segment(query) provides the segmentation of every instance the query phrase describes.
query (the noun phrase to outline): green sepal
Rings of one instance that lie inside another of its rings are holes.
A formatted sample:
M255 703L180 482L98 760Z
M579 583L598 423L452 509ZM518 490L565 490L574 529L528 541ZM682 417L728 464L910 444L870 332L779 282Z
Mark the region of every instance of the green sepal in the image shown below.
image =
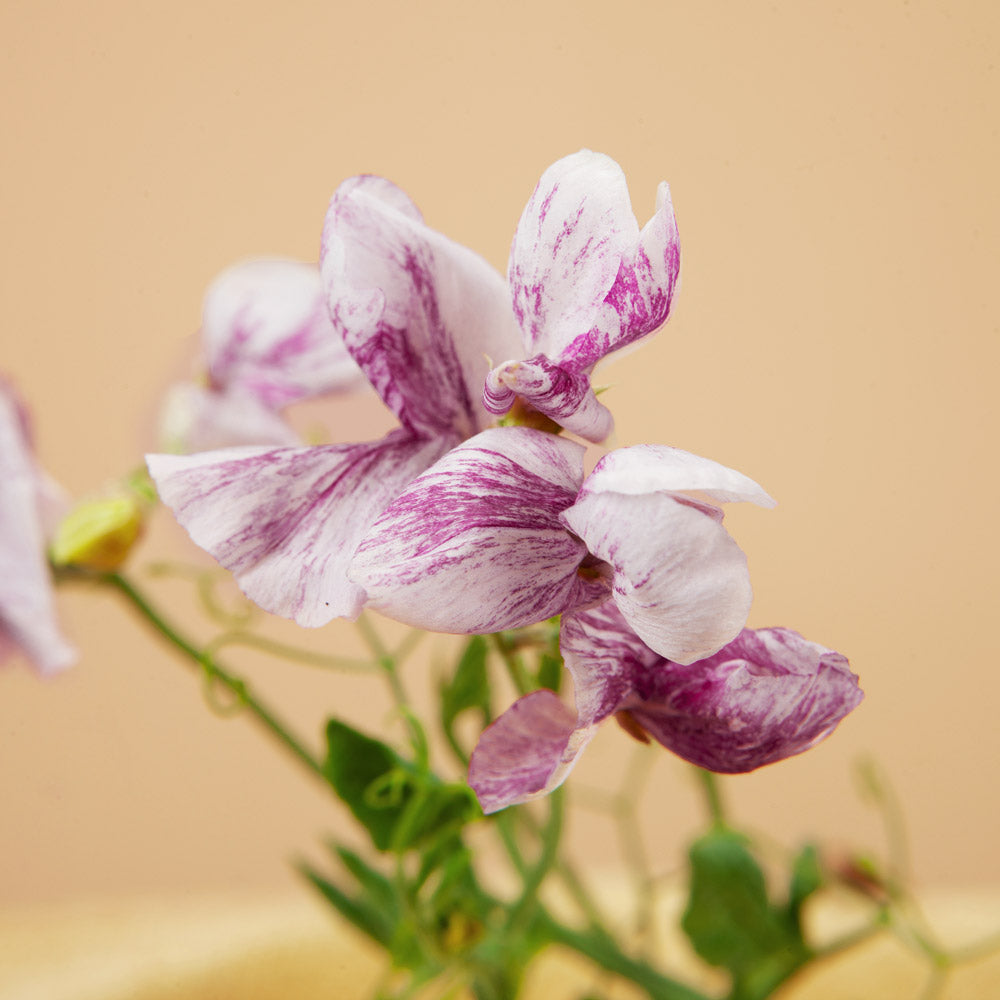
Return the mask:
M327 722L327 758L323 769L332 787L367 831L378 850L399 852L420 846L427 839L458 828L482 814L475 797L465 784L443 782L430 772L416 767L403 759L387 745L354 729L339 720L332 719Z

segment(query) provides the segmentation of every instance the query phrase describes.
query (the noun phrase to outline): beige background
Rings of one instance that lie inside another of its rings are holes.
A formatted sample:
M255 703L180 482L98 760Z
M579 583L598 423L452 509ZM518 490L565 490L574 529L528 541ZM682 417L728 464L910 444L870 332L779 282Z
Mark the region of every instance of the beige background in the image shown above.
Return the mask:
M608 370L619 445L653 440L677 445L746 470L780 500L777 511L732 510L728 521L750 557L757 595L752 624L787 624L850 655L868 699L828 743L806 756L726 784L740 816L787 841L823 830L835 844L879 845L878 827L850 778L856 759L873 754L892 777L909 817L915 869L922 882L999 883L998 826L997 516L997 49L1000 8L990 2L478 3L11 3L0 10L3 163L0 363L33 402L44 463L78 495L127 470L150 443L159 390L182 365L207 281L227 263L251 254L315 257L326 203L338 181L361 170L386 174L411 193L431 223L503 267L515 222L540 172L557 157L588 145L623 163L641 221L651 213L657 180L671 181L681 229L685 269L678 311L665 332ZM85 654L71 674L43 684L20 662L0 674L0 900L289 883L288 859L349 826L341 812L241 720L220 721L207 712L196 680L107 598L74 592L59 599L66 626ZM276 702L312 735L326 709L388 731L392 726L376 682L245 658L251 673ZM686 770L663 754L642 806L657 870L674 869L699 810ZM625 736L608 728L573 781L613 789L631 753ZM389 424L373 403L330 409L335 440L367 439ZM611 824L581 810L572 819L579 853L594 863L613 857ZM165 556L198 561L186 538L161 513L134 570ZM166 599L200 637L213 634L185 581L164 585ZM339 623L307 638L316 649L355 649L352 627ZM428 655L407 674L415 691L429 686Z

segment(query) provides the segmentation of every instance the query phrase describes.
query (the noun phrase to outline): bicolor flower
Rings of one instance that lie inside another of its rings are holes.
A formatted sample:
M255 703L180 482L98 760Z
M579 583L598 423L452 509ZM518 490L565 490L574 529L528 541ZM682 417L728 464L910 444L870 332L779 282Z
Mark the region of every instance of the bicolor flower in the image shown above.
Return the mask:
M411 481L455 445L493 422L481 399L487 356L508 356L519 340L503 278L478 256L427 227L410 199L396 186L378 177L358 177L343 183L332 199L323 233L320 268L333 328L401 426L377 442L312 447L231 449L186 456L150 455L148 463L160 495L195 541L231 570L245 593L261 607L314 627L337 616L356 617L365 601L364 590L346 574L358 543L387 504Z
M37 465L32 451L28 415L11 386L0 378L0 661L14 651L21 651L43 675L54 673L72 664L77 654L63 637L57 623L50 575L45 553L47 530L54 522L60 507L59 491Z
M470 761L469 780L487 814L547 793L561 784L602 722L615 715L631 734L653 739L695 765L723 773L743 773L803 752L825 738L864 697L845 657L784 628L747 629L710 657L684 666L658 654L637 638L614 601L566 616L561 629L561 651L574 681L575 713L550 690L540 689L519 699L483 733Z
M362 539L350 567L350 577L367 593L370 606L413 626L444 632L483 633L524 626L611 597L632 629L661 655L686 664L715 652L739 632L746 620L752 597L745 556L722 525L721 502L747 500L768 507L774 502L756 483L736 471L678 449L644 444L610 453L584 478L583 445L524 426L488 429L455 448L407 486L385 510Z
M525 360L505 360L489 373L483 394L487 408L496 415L507 413L517 397L568 430L590 441L603 441L613 428L611 413L596 398L589 376L599 360L651 333L666 322L671 312L680 269L679 238L667 183L659 184L655 213L640 232L621 167L607 156L585 150L559 160L543 174L521 217L511 249L508 275L515 315L521 327Z
M204 302L200 334L208 384L178 383L169 390L161 417L161 435L170 450L187 453L237 445L294 445L302 442L280 413L287 407L302 400L356 387L364 378L331 323L317 266L286 259L259 259L239 263L222 272L209 287Z

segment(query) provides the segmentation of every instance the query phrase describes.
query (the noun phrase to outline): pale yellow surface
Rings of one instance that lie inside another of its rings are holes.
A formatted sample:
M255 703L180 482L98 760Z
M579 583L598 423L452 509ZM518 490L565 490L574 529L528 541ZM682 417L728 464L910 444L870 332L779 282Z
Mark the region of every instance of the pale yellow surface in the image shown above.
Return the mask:
M867 701L824 746L801 758L725 784L738 816L788 842L820 832L837 844L880 845L878 825L855 793L849 771L860 754L876 755L893 778L910 819L915 872L924 883L1000 883L998 811L997 524L998 49L1000 9L994 2L504 3L67 3L43 0L0 7L3 169L0 362L33 404L43 462L78 495L130 469L149 445L160 390L184 365L205 285L226 264L252 254L316 257L326 201L341 179L364 170L387 175L410 192L431 223L503 267L516 220L541 171L557 157L587 145L622 162L642 221L652 212L656 182L671 181L683 246L683 285L675 318L658 336L599 375L617 419L617 445L661 441L712 457L754 476L780 501L776 511L732 510L728 523L748 554L757 594L751 624L785 624L848 654L867 691ZM290 884L288 861L330 831L351 836L344 814L240 720L221 722L204 709L198 682L112 600L74 591L59 598L66 629L85 654L71 674L43 684L20 662L0 674L0 899L9 903ZM327 710L389 732L393 724L377 684L232 653L311 738ZM654 868L674 870L700 810L684 769L664 755L641 807ZM614 788L630 751L626 736L609 728L590 749L573 783ZM372 439L391 423L371 402L335 408L328 417L333 440ZM583 862L617 857L611 822L575 811L572 834ZM161 511L134 571L161 557L197 560L193 548ZM198 636L211 636L187 582L166 585L166 600ZM307 638L314 649L358 649L351 627L336 624ZM429 654L406 677L415 692L429 687Z
M188 897L70 906L43 906L0 913L0 1000L318 1000L368 998L388 973L383 959L365 938L335 922L313 900L300 896ZM932 978L928 962L888 931L847 953L825 960L789 982L780 992L781 1000L884 1000L919 996ZM636 1000L645 994L630 986L611 987L595 968L572 951L556 948L531 966L526 976L525 999L576 1000L590 991L617 1000ZM977 925L996 910L996 896L954 895L933 898L927 912L945 941L959 945L977 941ZM946 975L934 1000L993 1000L1000 992L1000 953L960 963ZM726 981L700 963L674 929L663 933L657 949L664 972L717 996ZM841 898L822 898L811 903L807 916L819 940L830 940L865 923L863 911ZM675 917L679 900L672 899L662 915ZM434 989L418 994L431 1000Z

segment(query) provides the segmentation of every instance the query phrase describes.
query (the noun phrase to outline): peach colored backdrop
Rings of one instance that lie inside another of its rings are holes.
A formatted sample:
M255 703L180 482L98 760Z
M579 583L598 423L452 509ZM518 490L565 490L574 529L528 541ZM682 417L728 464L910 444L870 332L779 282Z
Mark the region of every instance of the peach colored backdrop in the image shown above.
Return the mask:
M780 500L777 511L732 510L730 527L749 555L757 595L752 624L788 624L849 654L868 699L828 743L808 755L726 784L739 815L787 841L821 830L838 843L880 844L877 824L854 790L852 762L871 753L894 779L910 820L915 868L923 882L1000 882L998 801L997 494L998 53L1000 7L990 2L588 2L172 3L32 1L0 9L3 162L1 363L35 406L42 459L78 495L129 469L150 444L159 390L182 365L206 283L226 264L251 254L315 257L327 199L341 178L366 170L389 176L412 194L430 223L503 267L516 218L546 164L585 145L621 161L642 220L652 211L656 181L671 181L681 229L685 274L677 315L661 335L607 369L619 445L660 440L744 469ZM0 673L0 897L3 901L290 882L289 858L314 853L321 833L349 830L344 814L240 720L219 721L206 710L196 680L108 598L73 592L59 599L67 628L85 654L72 673L43 684L20 662ZM251 674L311 734L327 707L375 728L392 726L375 682L246 658ZM674 868L699 806L685 769L664 754L642 808L657 867ZM626 736L608 730L573 780L613 789L631 753ZM197 562L193 548L161 511L134 571L169 555ZM336 439L367 439L389 423L372 403L334 409ZM583 858L613 859L611 824L578 811L572 831ZM167 602L206 638L188 583L166 585ZM338 623L307 639L317 649L355 648L351 626ZM407 676L421 690L433 667L428 654Z

